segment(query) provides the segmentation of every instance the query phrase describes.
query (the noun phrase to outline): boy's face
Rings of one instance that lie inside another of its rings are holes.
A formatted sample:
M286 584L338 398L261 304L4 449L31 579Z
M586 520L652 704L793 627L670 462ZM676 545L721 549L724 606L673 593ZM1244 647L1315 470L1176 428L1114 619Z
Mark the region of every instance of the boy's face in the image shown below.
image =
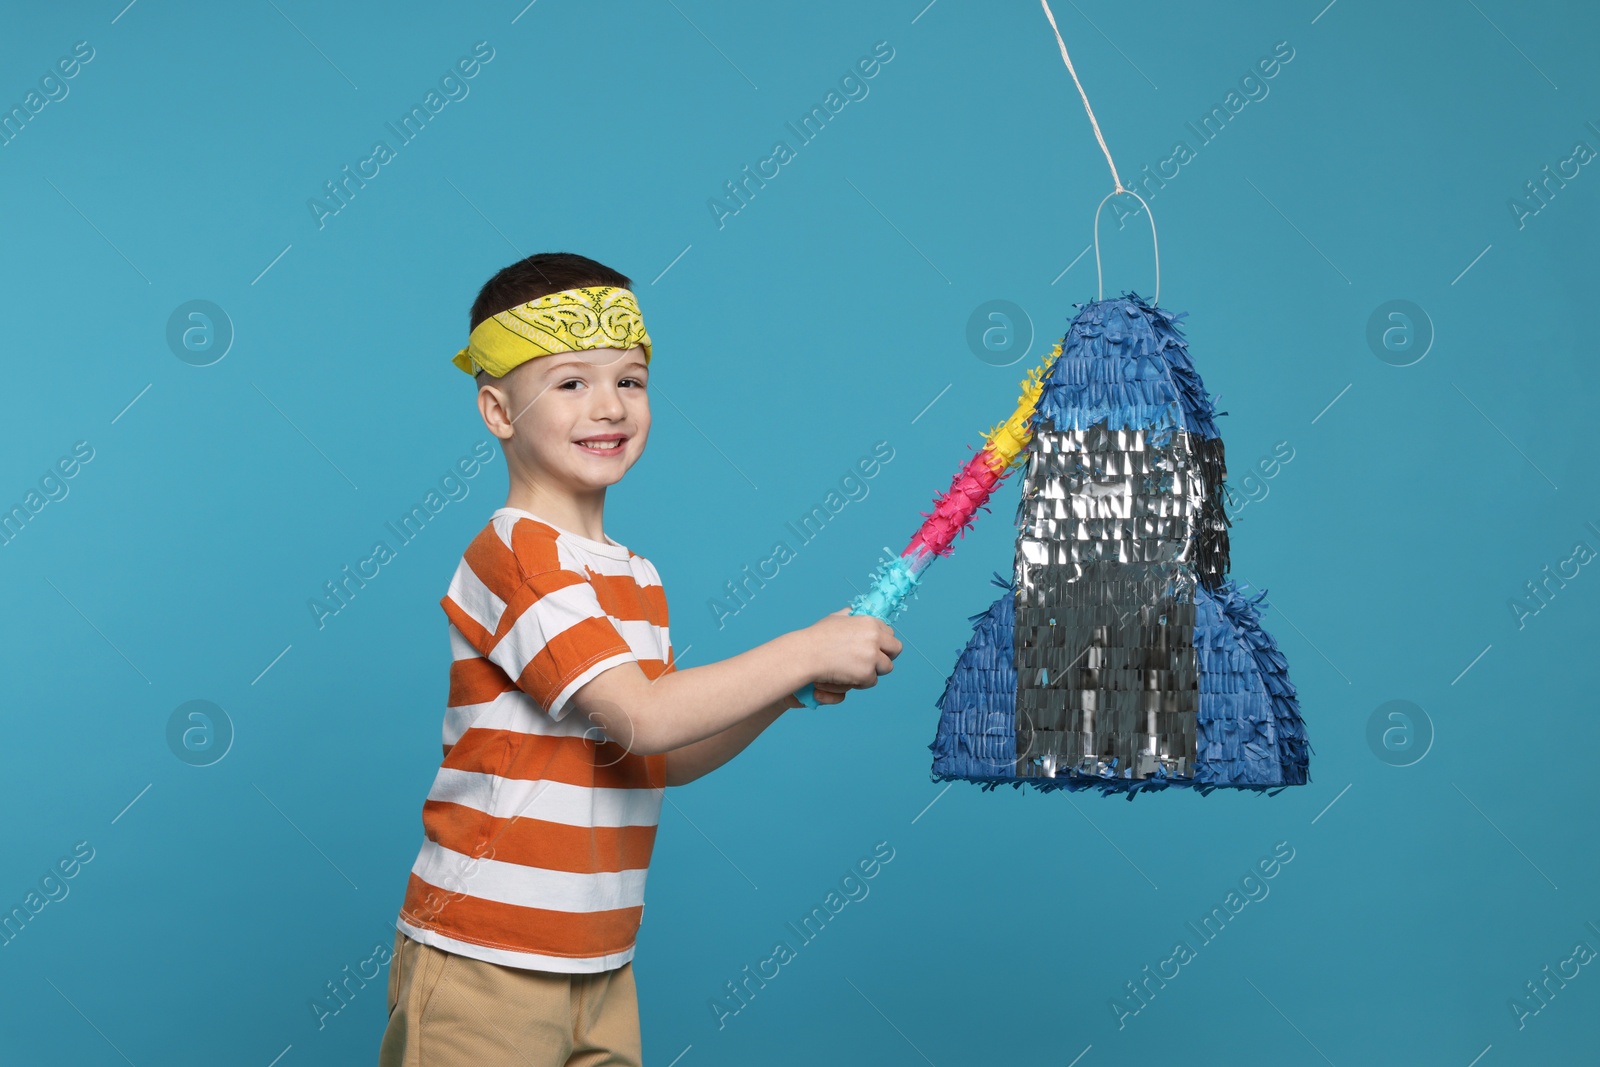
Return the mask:
M501 439L509 460L538 477L552 479L574 492L595 491L616 483L642 454L652 420L646 390L649 372L640 347L627 350L603 349L561 353L532 359L479 389L479 403L486 425Z

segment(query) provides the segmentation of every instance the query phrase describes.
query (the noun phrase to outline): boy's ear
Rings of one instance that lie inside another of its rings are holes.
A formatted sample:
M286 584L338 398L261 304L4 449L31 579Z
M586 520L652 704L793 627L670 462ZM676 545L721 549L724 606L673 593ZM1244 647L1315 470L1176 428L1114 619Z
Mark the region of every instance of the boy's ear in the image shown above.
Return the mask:
M486 383L480 385L477 396L477 401L481 416L488 430L502 440L509 439L514 433L509 397L504 387Z

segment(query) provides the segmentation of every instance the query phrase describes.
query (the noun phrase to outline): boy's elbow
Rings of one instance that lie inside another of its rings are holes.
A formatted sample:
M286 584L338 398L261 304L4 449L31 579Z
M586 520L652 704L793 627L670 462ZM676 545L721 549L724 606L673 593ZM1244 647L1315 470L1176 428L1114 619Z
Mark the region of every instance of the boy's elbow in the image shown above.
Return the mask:
M640 756L655 756L669 751L675 746L657 730L648 725L650 717L621 713L614 709L610 712L594 712L589 715L591 721L603 731L605 739L618 745L627 753Z
M653 756L663 754L676 746L660 727L659 718L652 714L648 707L641 703L632 705L626 712L619 708L615 717L620 720L614 729L607 725L606 730L607 736L623 746L626 751L639 756Z
M603 672L578 690L572 699L579 710L604 732L605 736L628 752L643 756L659 755L676 746L660 727L660 716L655 714L650 685L636 664L628 664Z
M675 746L668 744L664 738L657 738L647 734L643 736L636 735L631 742L624 742L624 746L630 753L641 756L652 756L664 754L672 750Z

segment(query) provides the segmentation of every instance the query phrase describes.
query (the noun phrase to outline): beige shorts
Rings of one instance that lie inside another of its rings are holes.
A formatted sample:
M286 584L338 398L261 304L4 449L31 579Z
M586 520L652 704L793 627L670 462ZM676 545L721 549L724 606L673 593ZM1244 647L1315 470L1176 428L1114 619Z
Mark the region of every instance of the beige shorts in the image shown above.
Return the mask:
M637 1000L631 961L616 969L592 974L570 974L512 968L478 960L424 945L397 931L388 984L389 1019L378 1056L381 1067L639 1067L642 1056Z

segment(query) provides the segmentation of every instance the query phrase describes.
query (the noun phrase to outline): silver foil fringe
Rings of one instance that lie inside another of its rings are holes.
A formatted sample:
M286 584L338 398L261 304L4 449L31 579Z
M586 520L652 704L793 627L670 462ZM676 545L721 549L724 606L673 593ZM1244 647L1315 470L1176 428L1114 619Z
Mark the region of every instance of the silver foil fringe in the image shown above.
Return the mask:
M1206 498L1200 466L1175 402L1160 428L1111 430L1104 420L1086 428L1058 430L1046 420L1036 428L1017 516L1015 658L1017 676L1016 775L1047 778L1070 771L1088 775L1147 778L1157 775L1188 777L1194 773L1199 687L1195 648L1195 562L1190 556Z

